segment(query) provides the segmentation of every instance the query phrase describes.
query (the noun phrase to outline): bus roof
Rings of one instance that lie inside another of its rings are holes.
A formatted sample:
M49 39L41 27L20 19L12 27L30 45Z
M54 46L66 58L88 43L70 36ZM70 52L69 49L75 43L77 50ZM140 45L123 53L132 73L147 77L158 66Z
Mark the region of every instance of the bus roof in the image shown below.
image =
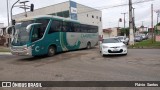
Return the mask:
M73 20L69 18L59 17L60 16L47 15L40 15L35 17L36 19L41 18L48 18L59 19L64 21L68 21L80 23L76 20Z
M15 22L19 22L32 20L42 18L49 18L56 19L64 21L69 21L79 23L81 23L76 20L73 20L69 18L65 18L57 16L47 15L39 15L37 16L31 17L27 17L15 20L17 21Z

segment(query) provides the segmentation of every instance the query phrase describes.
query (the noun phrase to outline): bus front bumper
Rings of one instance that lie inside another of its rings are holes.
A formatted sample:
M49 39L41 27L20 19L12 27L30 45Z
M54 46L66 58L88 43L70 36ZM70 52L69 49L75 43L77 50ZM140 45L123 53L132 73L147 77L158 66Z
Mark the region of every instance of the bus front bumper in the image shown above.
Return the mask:
M12 55L27 56L32 56L32 54L31 50L32 52L31 47L23 46L13 46L10 48L11 50Z

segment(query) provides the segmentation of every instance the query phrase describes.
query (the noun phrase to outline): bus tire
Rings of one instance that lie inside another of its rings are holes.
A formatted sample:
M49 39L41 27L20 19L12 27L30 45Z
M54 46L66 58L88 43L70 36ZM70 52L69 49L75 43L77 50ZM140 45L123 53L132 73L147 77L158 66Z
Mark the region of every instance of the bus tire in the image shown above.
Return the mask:
M50 46L48 49L48 54L46 55L50 57L53 56L56 54L56 48L54 46Z
M91 43L89 41L87 44L87 49L91 49Z

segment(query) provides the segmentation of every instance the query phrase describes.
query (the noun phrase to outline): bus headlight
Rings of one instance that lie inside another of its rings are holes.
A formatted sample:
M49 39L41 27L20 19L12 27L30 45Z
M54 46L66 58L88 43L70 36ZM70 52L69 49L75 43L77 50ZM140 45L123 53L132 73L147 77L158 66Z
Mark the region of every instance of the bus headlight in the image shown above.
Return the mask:
M29 49L27 48L22 49L25 51L26 51Z

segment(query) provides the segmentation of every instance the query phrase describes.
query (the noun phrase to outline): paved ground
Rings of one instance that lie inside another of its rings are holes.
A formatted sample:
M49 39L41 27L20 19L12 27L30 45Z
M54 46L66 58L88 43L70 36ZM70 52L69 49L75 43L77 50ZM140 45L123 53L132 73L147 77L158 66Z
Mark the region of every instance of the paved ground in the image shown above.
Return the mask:
M34 81L32 80L39 81L160 81L160 50L158 49L130 49L127 56L110 56L102 57L99 53L98 47L93 49L87 50L82 50L70 52L62 53L57 55L53 57L38 57L36 58L23 56L1 55L0 56L0 80L9 81ZM40 90L63 90L61 89L70 90L159 90L159 88L98 88L94 87L96 88L44 88ZM8 89L0 88L0 90L10 90L8 87ZM30 90L35 90L35 88L31 88ZM23 90L20 88L18 88L18 90Z

